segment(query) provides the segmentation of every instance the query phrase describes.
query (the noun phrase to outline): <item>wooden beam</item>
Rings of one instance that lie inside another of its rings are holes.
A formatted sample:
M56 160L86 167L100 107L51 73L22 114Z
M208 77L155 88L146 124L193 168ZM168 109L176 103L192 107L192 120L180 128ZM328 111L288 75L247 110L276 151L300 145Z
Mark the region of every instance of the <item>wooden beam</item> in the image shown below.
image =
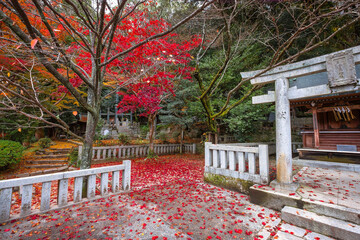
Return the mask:
M315 148L319 148L320 146L319 134L318 121L317 110L316 108L312 108L313 120L314 137Z
M352 110L359 109L360 109L360 105L352 105L346 106L348 105L344 105L342 106L326 107L318 108L317 110L318 114L320 112L329 112L333 111L334 107L338 107L340 108L344 107L344 108L346 107ZM305 113L312 113L313 111L311 108L310 110Z

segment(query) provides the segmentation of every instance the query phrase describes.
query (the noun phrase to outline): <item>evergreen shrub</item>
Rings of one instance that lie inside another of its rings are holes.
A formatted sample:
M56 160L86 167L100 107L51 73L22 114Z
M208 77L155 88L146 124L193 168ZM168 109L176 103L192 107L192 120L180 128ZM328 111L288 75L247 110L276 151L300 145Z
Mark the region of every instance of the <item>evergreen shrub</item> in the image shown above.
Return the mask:
M19 163L23 155L24 147L18 142L7 140L0 140L0 169L6 169L12 166Z

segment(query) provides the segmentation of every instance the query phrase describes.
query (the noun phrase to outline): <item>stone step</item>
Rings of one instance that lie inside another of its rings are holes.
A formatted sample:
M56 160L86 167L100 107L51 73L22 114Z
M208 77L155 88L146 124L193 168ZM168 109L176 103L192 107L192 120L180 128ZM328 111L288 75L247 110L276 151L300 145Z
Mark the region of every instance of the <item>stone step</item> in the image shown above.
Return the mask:
M285 221L294 225L322 234L338 239L343 240L356 239L360 239L360 226L356 224L351 223L341 220L330 217L319 215L315 213L293 207L285 206L281 212L281 218Z
M282 240L312 240L316 239L327 240L335 240L334 238L328 237L319 233L311 232L303 228L300 228L296 226L284 222L278 227L278 231L276 234L273 239ZM265 239L269 239L267 238L265 237Z
M56 163L54 164L59 163L66 163L68 162L67 159L63 159L65 160L27 160L26 163L31 164L51 164Z
M50 155L36 155L35 158L38 159L43 159L58 158L67 158L68 156L68 154L58 154L56 155L52 154Z
M52 155L61 154L65 154L69 153L69 150L57 150L53 151L45 150L38 150L37 152L36 150L36 155Z
M272 189L260 188L254 186L250 188L250 202L260 205L279 211L281 211L283 207L288 206L296 207L300 208L322 215L324 215L360 225L360 210L355 208L351 208L339 205L322 202L316 200L312 200L303 198L297 193L293 195L291 192L293 191L285 192L278 192Z
M70 148L48 148L47 151L69 151L72 149Z
M16 177L24 177L40 175L44 174L48 174L52 173L61 172L67 170L68 170L69 167L66 165L64 166L58 167L42 170L37 171L28 173L24 173L16 175Z
M30 165L24 167L26 168L56 168L61 167L67 165L65 164L42 164L38 165Z

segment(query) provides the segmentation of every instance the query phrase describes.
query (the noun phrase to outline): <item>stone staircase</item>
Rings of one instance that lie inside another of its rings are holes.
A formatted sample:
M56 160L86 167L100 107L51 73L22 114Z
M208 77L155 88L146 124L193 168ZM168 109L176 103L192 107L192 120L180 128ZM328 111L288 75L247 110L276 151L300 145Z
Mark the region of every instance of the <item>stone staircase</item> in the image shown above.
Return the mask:
M309 211L293 207L286 206L281 210L281 218L285 221L301 228L304 228L311 231L329 236L333 238L347 240L354 239L360 239L360 226L348 220L354 220L350 217L347 221L325 215L322 215ZM346 215L342 215L341 218L346 218ZM327 211L331 212L332 209L328 208ZM358 217L357 223L360 219Z
M360 239L360 176L359 172L347 171L342 171L335 169L329 169L305 167L293 178L298 182L300 186L296 191L284 189L276 189L269 186L254 186L250 188L250 198L251 202L280 211L284 226L290 226L291 230L287 227L279 231L279 234L272 239L283 240L316 239L326 240L328 239L351 240ZM293 236L288 232L294 232Z
M68 158L68 154L70 150L70 148L61 149L57 148L47 148L49 149L42 150L38 150L34 156L26 160L26 168L39 169L60 169L62 170L67 168Z

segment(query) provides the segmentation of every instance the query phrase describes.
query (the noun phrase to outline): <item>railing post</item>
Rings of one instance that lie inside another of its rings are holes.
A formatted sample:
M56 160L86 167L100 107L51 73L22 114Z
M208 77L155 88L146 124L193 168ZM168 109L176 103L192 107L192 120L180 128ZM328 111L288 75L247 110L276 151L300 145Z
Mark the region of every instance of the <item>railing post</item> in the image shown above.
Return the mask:
M50 205L51 189L51 182L43 182L42 185L41 202L40 211L44 211L50 209Z
M211 142L205 142L205 167L209 167L212 166L212 157L210 152L210 148ZM206 171L206 168L205 169Z
M58 181L58 202L57 200L58 206L63 206L67 205L68 186L68 179L62 179Z
M106 159L106 155L107 149L105 148L103 149L102 150L102 159Z
M268 149L268 145L259 145L259 169L261 181L262 184L268 184L269 180L269 158Z
M104 173L102 173L101 176L101 185L100 183L101 187L100 185L101 190L99 191L101 191L101 195L103 196L107 195L108 191L108 173L106 172Z
M90 175L88 176L87 191L87 197L88 199L93 198L95 197L95 193L96 181L96 175Z
M97 151L96 159L100 160L100 150L102 150L98 148Z
M74 191L73 195L74 194L73 198L75 203L78 202L80 202L82 199L82 191L83 181L83 177L75 177L74 182Z
M224 150L220 150L220 167L223 169L227 169L227 160L226 151Z
M235 160L235 152L233 151L229 151L228 155L229 157L229 169L233 171L235 171L235 165L236 167Z
M213 154L213 166L214 168L218 168L219 166L219 151L214 149L212 152Z
M82 145L79 145L78 148L78 162L82 161L81 160L82 150Z
M196 154L196 145L194 142L192 145L192 153L195 154Z
M248 153L248 162L249 174L254 175L255 175L256 171L256 166L255 153Z
M10 218L11 201L12 197L12 188L3 188L5 189L0 189L0 222L6 221L6 220Z
M124 160L123 163L125 167L125 169L123 171L123 189L124 191L129 190L130 190L131 184L131 161L129 160Z
M112 192L115 193L119 191L119 171L113 171L112 174Z
M245 156L244 152L237 152L236 155L237 155L237 159L239 167L238 171L243 173L244 171L245 173L246 167L245 158L244 154Z
M23 187L23 191L21 201L21 211L20 215L23 216L31 213L31 209L32 195L32 184L28 185L24 185Z

